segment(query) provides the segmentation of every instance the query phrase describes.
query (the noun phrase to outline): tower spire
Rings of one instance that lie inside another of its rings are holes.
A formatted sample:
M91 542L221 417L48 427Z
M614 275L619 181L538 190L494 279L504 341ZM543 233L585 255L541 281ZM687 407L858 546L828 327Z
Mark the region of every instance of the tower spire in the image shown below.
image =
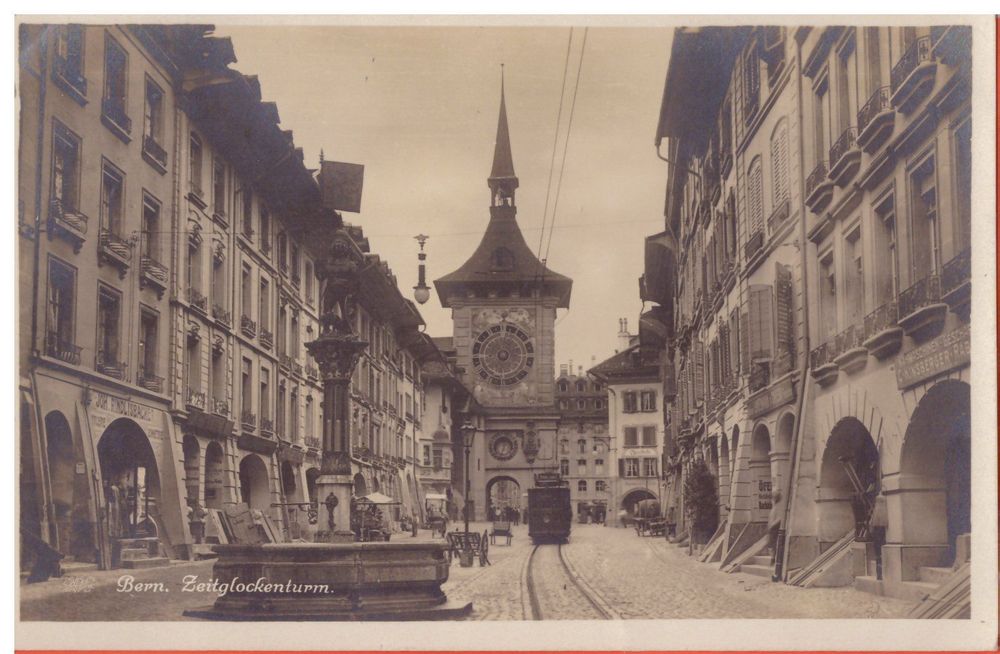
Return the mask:
M488 183L492 193L492 206L514 206L514 190L520 185L513 166L505 99L503 65L501 63L501 97L493 163Z

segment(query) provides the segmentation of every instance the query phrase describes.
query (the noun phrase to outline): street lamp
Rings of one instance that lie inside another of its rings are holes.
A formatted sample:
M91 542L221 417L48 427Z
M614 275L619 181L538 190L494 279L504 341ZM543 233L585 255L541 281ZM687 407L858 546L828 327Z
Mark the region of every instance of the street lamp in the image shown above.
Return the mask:
M425 244L429 237L423 234L420 234L414 237L419 243L420 250L418 254L418 283L414 288L414 297L418 303L422 305L427 302L430 296L430 289L426 284L426 268L425 264L427 255L424 251Z
M465 465L464 516L464 529L467 534L469 531L469 509L471 488L470 479L470 451L475 437L476 427L470 420L466 420L460 428L462 435L463 441Z

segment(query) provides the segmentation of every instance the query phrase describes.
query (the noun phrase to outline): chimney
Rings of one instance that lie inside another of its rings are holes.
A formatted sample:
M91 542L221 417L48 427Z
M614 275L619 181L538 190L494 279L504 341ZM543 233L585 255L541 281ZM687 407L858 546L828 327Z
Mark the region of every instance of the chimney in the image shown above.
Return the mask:
M574 360L570 359L568 365L568 371L570 375L572 375L574 370L573 361Z
M617 352L621 352L627 350L630 344L630 339L627 322L627 318L620 318L619 321L618 346Z
M578 376L581 377L583 376L583 366L581 365L579 366L578 367Z

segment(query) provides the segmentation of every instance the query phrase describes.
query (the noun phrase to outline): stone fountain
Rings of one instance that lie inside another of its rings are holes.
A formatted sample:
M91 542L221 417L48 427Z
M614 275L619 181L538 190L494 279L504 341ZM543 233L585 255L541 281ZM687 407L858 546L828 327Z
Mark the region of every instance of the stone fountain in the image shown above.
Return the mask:
M352 373L367 344L355 333L356 303L363 254L344 227L334 231L327 252L316 264L322 295L319 338L305 345L318 364L323 382L322 464L316 487L321 504L320 528L313 543L228 544L212 547L219 556L212 571L219 588L227 589L211 607L187 611L184 615L217 620L417 620L452 619L471 613L472 604L450 602L440 587L450 575L445 543L357 542L349 528L352 485L349 424L349 389Z

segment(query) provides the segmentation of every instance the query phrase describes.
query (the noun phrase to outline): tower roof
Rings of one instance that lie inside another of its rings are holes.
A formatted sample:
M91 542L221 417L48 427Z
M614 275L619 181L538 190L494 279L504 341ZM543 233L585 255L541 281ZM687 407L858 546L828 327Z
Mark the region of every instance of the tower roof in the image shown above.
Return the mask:
M502 80L501 91L501 99L497 130L493 163L488 183L492 186L495 181L513 179L516 187L517 179L513 165L505 100L504 85Z

